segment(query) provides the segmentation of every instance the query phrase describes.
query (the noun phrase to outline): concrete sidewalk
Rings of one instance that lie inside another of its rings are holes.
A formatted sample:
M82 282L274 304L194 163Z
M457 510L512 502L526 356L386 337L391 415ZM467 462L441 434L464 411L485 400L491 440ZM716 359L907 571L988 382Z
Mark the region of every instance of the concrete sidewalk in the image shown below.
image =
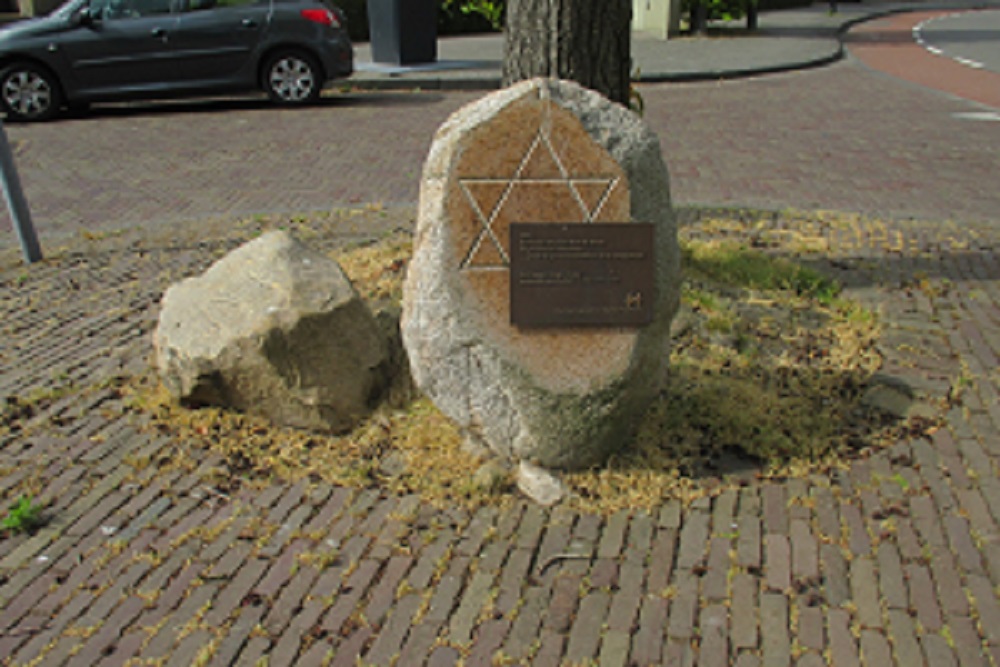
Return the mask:
M713 22L709 37L680 37L663 40L641 32L633 32L632 53L635 73L640 82L692 81L729 78L815 67L835 61L843 56L841 34L855 23L891 13L916 10L1000 7L998 0L954 0L900 3L866 0L862 2L839 3L837 12L831 14L825 1L805 8L764 12L759 15L758 30L746 31L745 21ZM490 89L499 87L504 37L500 34L439 38L438 43L438 61L427 65L398 66L373 63L369 43L356 44L356 72L349 82L361 89Z

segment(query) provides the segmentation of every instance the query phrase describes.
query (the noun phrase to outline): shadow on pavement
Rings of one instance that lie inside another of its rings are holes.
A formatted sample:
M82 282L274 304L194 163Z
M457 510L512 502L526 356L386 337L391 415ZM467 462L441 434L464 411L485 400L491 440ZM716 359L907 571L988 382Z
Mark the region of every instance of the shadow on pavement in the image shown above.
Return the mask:
M441 100L442 94L399 92L328 92L315 104L299 108L275 105L262 96L219 98L176 99L96 104L87 108L71 109L54 121L65 120L82 120L110 118L149 117L181 114L213 114L244 111L266 111L283 112L287 111L347 107L374 106L392 107L423 106L435 104Z

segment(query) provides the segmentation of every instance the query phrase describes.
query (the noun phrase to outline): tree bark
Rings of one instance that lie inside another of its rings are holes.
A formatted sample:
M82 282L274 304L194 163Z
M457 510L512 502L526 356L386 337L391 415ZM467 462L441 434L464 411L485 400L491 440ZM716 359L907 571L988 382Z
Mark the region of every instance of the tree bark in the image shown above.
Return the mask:
M626 106L629 102L631 55L631 0L507 0L504 46L503 82L506 86L521 80L538 77L559 78L573 81L601 93L610 99Z

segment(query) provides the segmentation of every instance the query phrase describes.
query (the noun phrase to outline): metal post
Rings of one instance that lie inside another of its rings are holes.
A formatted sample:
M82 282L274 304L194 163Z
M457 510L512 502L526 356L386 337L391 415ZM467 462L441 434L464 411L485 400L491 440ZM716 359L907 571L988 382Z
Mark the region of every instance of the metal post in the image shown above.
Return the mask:
M2 121L0 121L0 179L13 223L18 236L26 263L33 263L42 259L42 254L17 172L9 142Z

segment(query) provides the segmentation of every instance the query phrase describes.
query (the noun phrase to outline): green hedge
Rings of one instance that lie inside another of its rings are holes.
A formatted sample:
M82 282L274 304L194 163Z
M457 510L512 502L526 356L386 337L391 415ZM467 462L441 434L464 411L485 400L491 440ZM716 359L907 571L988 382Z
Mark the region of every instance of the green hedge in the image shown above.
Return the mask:
M438 0L438 35L447 35L490 32L492 28L488 20L479 14L471 13L463 13L453 0ZM349 31L352 41L367 41L369 37L368 30L367 0L333 0L333 2L347 14Z

